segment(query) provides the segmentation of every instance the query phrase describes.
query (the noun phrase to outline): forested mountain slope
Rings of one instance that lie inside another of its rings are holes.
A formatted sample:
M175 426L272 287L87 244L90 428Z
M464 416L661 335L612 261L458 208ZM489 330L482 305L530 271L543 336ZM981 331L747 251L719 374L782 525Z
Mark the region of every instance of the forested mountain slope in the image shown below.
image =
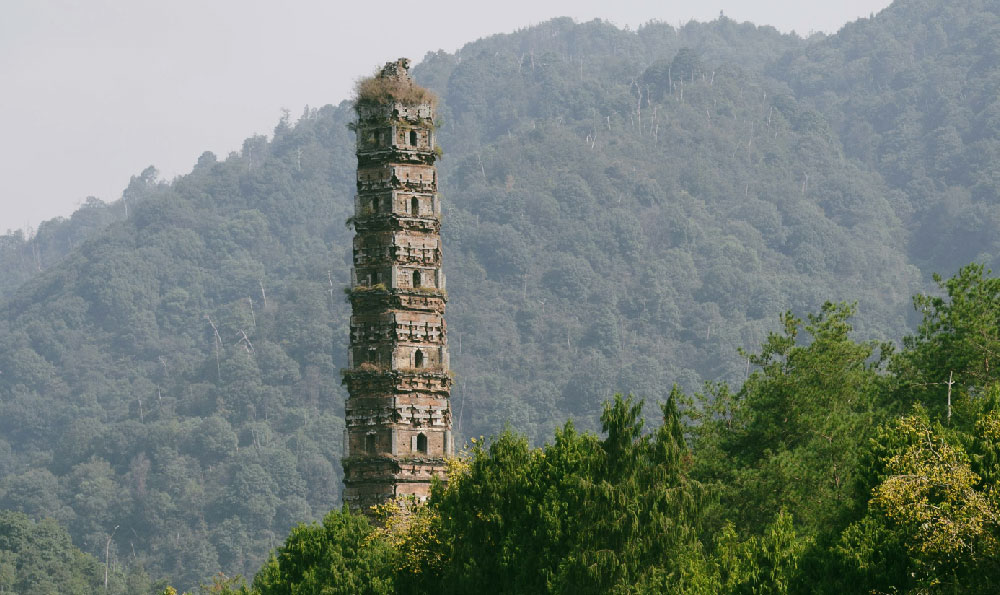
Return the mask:
M52 593L64 595L89 595L101 591L118 595L131 595L149 592L154 587L141 568L134 567L128 572L110 572L105 583L105 564L74 547L66 529L50 518L36 523L22 513L2 511L0 515L0 592L30 595Z
M57 218L40 223L38 230L25 230L9 231L0 237L0 299L7 298L19 287L42 271L55 265L92 235L102 230L112 222L125 218L125 202L119 201L114 204L107 204L93 197L89 197L70 218ZM146 181L140 176L134 179L130 189L146 186ZM152 167L144 172L147 178L156 172Z
M907 263L900 193L891 193L881 180L847 158L822 115L797 102L786 87L760 74L767 59L802 43L767 30L755 30L724 20L678 31L659 25L632 35L597 23L576 26L558 20L524 33L537 41L533 54L520 47L505 52L493 47L498 38L470 45L456 58L432 55L414 71L431 85L445 78L442 138L447 154L442 168L452 300L449 317L458 383L455 399L458 428L468 434L488 433L508 420L531 436L544 436L564 414L596 419L601 401L617 389L658 398L676 381L691 387L706 379L737 377L745 368L735 349L762 341L779 311L816 309L825 299L860 300L864 328L882 336L898 336L905 326L908 297L918 286L921 273ZM603 51L580 61L564 45L583 31L591 37L613 36ZM725 38L749 38L761 50L757 67L733 46L718 45Z
M291 524L337 505L339 496L339 453L342 427L338 369L342 351L338 338L347 332L341 287L347 283L349 185L333 186L328 179L349 180L350 135L342 111L329 108L293 129L280 125L274 141L248 139L242 156L220 163L206 153L192 173L131 208L128 220L114 224L21 288L7 306L2 332L2 504L37 517L52 516L65 524L85 551L104 550L106 536L119 524L117 545L123 559L134 547L152 573L174 575L181 584L192 584L218 570L253 567Z
M1000 6L993 0L977 0L955 3L914 0L894 3L874 19L849 24L836 35L807 48L805 52L790 52L768 68L768 72L789 84L798 98L824 113L847 153L878 172L890 186L906 194L908 211L902 213L910 232L908 252L912 260L926 270L953 271L973 259L995 265L1000 257L999 215L996 206L1000 190Z
M865 27L889 34L911 71L944 60L921 32L898 24L903 17L984 38L946 45L960 64L992 64L990 31L960 25L996 21L996 6L967 7L925 16L925 3L903 1L873 20L852 25L836 36L806 40L724 19L677 29L656 23L631 33L600 22L575 24L566 18L472 43L455 54L429 54L414 70L415 78L441 95L442 190L452 363L457 375L453 401L456 429L464 436L495 433L506 423L540 442L568 416L592 428L604 400L617 390L661 400L675 381L690 389L707 380L743 378L748 364L736 348L759 346L784 310L817 311L825 300L858 300L858 329L867 338L899 339L907 328L911 296L927 282L932 267L951 266L970 254L993 262L999 219L975 216L998 200L978 162L955 157L947 173L931 169L938 146L930 144L905 168L885 155L893 131L911 128L868 121L867 94L898 92L920 125L934 132L938 105L830 65L864 61ZM251 573L294 523L320 516L339 503L343 392L339 385L349 312L342 293L350 275L354 165L350 106L344 102L279 122L272 139L253 137L225 161L205 153L190 174L167 185L140 176L128 217L109 217L55 265L32 273L5 303L0 337L0 506L65 523L81 549L101 553L114 526L120 526L112 547L121 560L188 586L216 571ZM932 245L946 237L929 233L933 203L948 211L963 248L951 255ZM915 191L907 167L931 181L936 202ZM948 96L971 98L975 76L956 79ZM967 233L960 221L973 221L984 233Z

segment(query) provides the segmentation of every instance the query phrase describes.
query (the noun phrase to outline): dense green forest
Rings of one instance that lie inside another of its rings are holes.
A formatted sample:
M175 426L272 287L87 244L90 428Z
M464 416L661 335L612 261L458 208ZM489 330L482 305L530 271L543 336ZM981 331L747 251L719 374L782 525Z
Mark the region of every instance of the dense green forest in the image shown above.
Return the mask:
M110 566L73 546L69 533L52 518L34 522L21 512L1 511L0 516L0 593L19 595L47 595L55 593L70 595L89 595L101 591L121 595L149 592L160 585L153 585L139 564L125 570L116 568L112 571Z
M784 559L820 565L844 527L856 527L855 545L892 537L857 507L868 500L848 490L879 487L894 454L821 450L812 426L819 390L805 380L784 380L785 363L812 343L773 339L772 332L799 327L781 312L817 313L813 333L841 333L844 309L824 310L825 302L858 302L852 324L866 340L895 343L910 360L863 343L841 347L861 359L835 390L849 401L829 411L826 430L870 438L877 427L894 448L922 431L955 446L942 457L987 457L964 440L988 409L964 411L963 426L938 428L940 400L884 386L904 380L935 387L958 367L920 346L935 334L931 327L902 347L920 320L910 296L931 291L931 273L953 274L970 261L996 268L1000 260L1000 8L993 2L944 3L904 0L833 35L803 38L726 19L676 28L653 22L635 31L562 19L424 57L412 74L440 96L441 179L452 364L457 373L452 412L459 436L495 436L507 426L517 433L473 449L472 470L504 443L531 461L554 434L580 451L574 483L601 471L598 429L609 430L605 405L615 392L666 403L675 383L682 416L698 418L679 433L659 421L676 415L649 407L635 419L659 428L643 445L653 458L628 481L649 482L645 473L665 473L691 494L642 494L656 508L705 497L719 502L694 506L663 551L709 568L725 537L737 567L795 531ZM349 280L354 162L351 105L347 102L279 120L272 137L252 137L224 160L206 152L189 174L165 183L149 168L112 204L90 199L74 216L0 238L0 508L59 523L83 552L110 562L119 581L140 573L187 588L222 572L252 576L298 522L318 519L340 506L343 389L348 309L341 290ZM838 479L822 505L785 489L808 488L795 469L820 474L810 456L836 459ZM772 424L785 395L804 418L793 441ZM578 567L540 571L549 585L580 584L590 560ZM718 420L743 416L740 434L710 433ZM655 458L687 450L696 454L683 470ZM971 376L955 389L976 396L991 385ZM899 413L913 416L909 428L887 425ZM460 480L440 497L463 499ZM681 571L663 567L648 586ZM639 556L621 568L652 567ZM975 462L976 482L993 472ZM333 520L361 532L361 521Z
M938 294L915 297L924 320L898 353L889 345L851 339L852 305L827 303L806 321L785 313L781 330L773 333L749 357L756 369L735 393L720 382L689 398L676 386L660 405L657 427L645 432L640 401L618 395L603 406L600 435L579 432L569 421L542 448L530 448L525 437L508 430L484 442L476 438L451 469L447 484L436 483L427 505L385 506L377 527L355 512L333 511L320 524L298 525L247 587L238 579L218 583L219 592L265 595L300 593L473 593L550 593L995 593L1000 586L1000 432L1000 373L994 363L1000 344L1000 278L987 278L981 265L970 265L940 285Z

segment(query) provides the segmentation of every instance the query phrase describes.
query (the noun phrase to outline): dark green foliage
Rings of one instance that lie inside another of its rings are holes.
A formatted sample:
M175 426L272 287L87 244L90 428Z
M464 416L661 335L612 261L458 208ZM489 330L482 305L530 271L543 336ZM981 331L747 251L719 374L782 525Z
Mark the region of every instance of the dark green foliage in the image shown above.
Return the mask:
M254 592L263 595L291 595L299 593L322 593L332 595L373 595L393 593L394 551L381 539L376 536L365 517L344 510L331 512L324 518L322 524L300 525L294 528L282 546L278 548L257 575L253 583Z
M606 406L601 418L603 430L606 434L591 472L577 480L584 488L582 496L571 500L566 508L574 517L571 547L560 564L552 585L556 592L602 593L631 592L634 588L649 589L661 584L682 587L691 571L686 565L702 551L697 536L704 490L688 476L692 458L683 437L676 405L676 391L662 406L662 424L653 435L642 435L641 404L616 396L614 401Z
M135 567L134 561L114 559L107 575L107 587L105 591L105 565L72 545L69 535L64 528L50 518L36 523L23 514L9 511L0 511L0 593L12 593L22 595L46 595L52 593L71 595L88 595L99 592L140 595L151 593L152 586L141 567Z
M674 398L662 405L663 423L653 434L642 433L641 403L618 396L606 405L601 419L606 438L576 432L571 422L557 432L553 443L532 450L524 438L509 431L487 442L474 441L467 460L454 469L448 485L437 484L427 507L416 510L404 524L373 532L363 518L345 512L329 514L323 526L297 527L255 578L254 589L262 595L307 592L393 592L408 593L470 593L484 588L495 593L654 593L666 588L705 586L714 579L700 574L707 563L696 534L703 488L688 477L692 456L684 441Z
M783 315L784 333L770 335L759 353L747 356L750 364L761 367L748 378L734 398L717 398L712 413L698 432L705 437L699 444L706 475L724 484L726 509L736 512L737 527L763 527L779 509L784 509L813 535L820 535L852 514L856 470L859 457L884 414L877 406L884 382L878 374L879 364L873 344L858 344L848 337L853 306L826 304L819 315L810 316L805 342L798 337L803 322L789 314Z
M717 563L720 571L720 583L718 591L735 594L782 594L810 590L794 584L799 577L799 564L804 552L812 543L809 537L796 534L791 515L782 511L772 523L764 527L760 535L755 535L740 543L733 527L727 524L718 539Z
M919 402L939 416L950 417L948 399L950 393L957 423L972 424L978 412L969 403L978 393L1000 381L1000 279L985 277L988 273L981 264L971 264L961 269L956 276L944 281L935 274L935 280L947 296L916 295L913 304L924 317L916 336L906 339L906 350L896 360L897 374L904 380L899 389L900 397L906 402Z

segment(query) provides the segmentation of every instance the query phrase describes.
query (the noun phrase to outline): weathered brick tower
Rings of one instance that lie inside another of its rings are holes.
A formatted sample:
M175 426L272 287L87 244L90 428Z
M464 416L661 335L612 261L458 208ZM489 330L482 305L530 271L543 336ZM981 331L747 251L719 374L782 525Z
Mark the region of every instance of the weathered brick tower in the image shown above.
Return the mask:
M409 60L388 63L376 76L359 82L356 104L357 193L354 219L354 264L350 294L352 309L348 368L342 373L347 390L344 466L347 503L355 510L369 511L371 506L401 497L427 498L432 477L444 474L444 458L453 452L449 395L451 383L444 314L446 300L445 279L441 269L440 209L435 165L434 96L414 83L408 73Z

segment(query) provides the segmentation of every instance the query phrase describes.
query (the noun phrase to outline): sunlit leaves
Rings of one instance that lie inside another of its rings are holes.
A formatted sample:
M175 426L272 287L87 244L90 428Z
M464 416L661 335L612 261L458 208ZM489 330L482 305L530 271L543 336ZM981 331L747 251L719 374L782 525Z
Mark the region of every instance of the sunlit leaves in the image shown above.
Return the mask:
M998 512L994 499L979 487L980 477L971 470L966 454L962 450L946 442L940 432L933 432L925 416L915 415L902 418L894 426L894 431L902 435L909 444L904 450L893 455L886 463L886 479L873 490L872 505L883 511L888 518L905 527L912 537L911 547L917 556L933 559L952 559L995 551L997 545L992 532L997 530Z

